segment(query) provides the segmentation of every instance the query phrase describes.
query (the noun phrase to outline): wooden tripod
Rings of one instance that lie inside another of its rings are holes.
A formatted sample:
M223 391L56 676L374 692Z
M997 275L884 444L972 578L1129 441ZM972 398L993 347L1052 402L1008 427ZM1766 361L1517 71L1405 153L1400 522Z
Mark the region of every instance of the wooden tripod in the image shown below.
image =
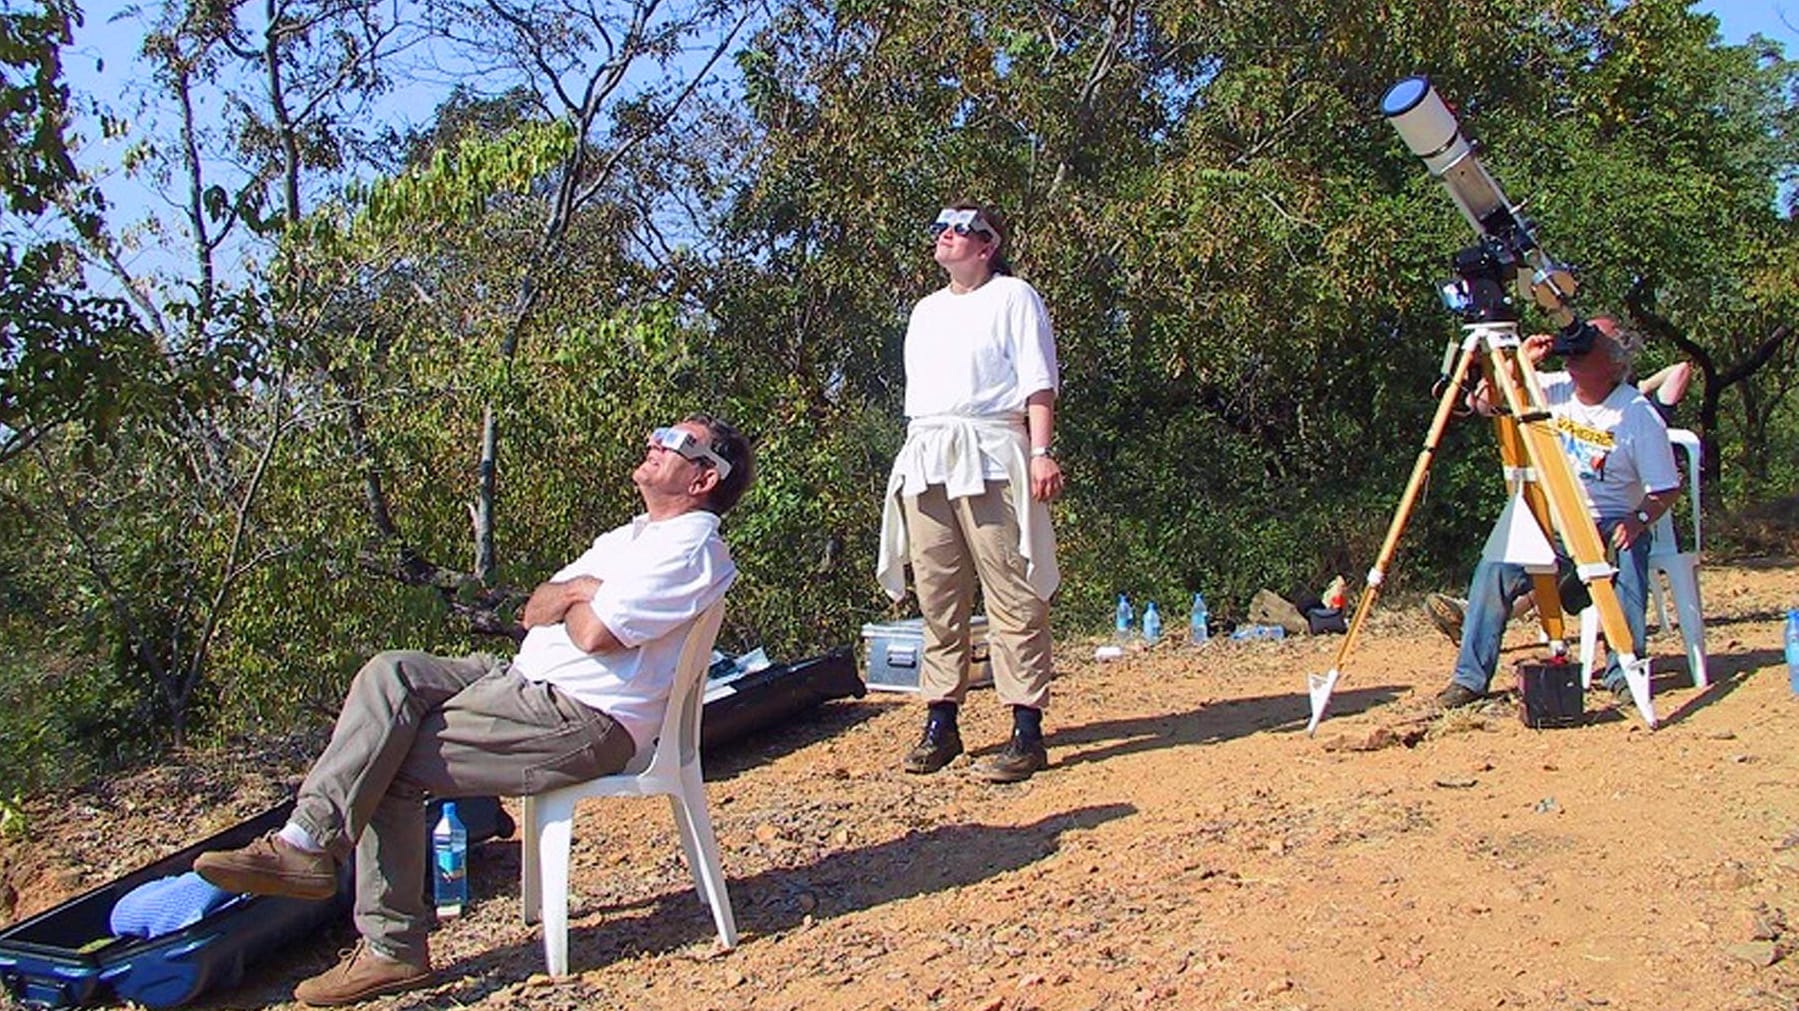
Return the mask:
M1614 586L1615 568L1609 563L1585 494L1557 440L1534 366L1521 353L1516 322L1469 324L1423 445L1331 669L1325 675L1307 675L1312 715L1306 733L1315 733L1343 667L1374 604L1473 362L1483 352L1492 384L1503 396L1507 411L1495 417L1500 452L1514 497L1521 496L1540 530L1557 534L1598 610L1609 647L1618 650L1620 663L1638 710L1650 728L1656 725L1651 705L1646 660L1639 661L1631 650L1633 640ZM1557 653L1565 652L1565 624L1553 570L1535 568L1531 575L1542 625Z

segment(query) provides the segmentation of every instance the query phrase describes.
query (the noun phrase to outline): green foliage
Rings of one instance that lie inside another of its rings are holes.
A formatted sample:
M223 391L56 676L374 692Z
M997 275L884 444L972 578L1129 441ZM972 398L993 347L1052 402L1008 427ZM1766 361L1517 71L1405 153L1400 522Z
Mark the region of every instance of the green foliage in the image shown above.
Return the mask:
M457 91L418 134L394 140L404 168L344 187L303 214L298 169L347 164L346 123L314 122L284 138L279 117L235 109L225 132L254 169L240 184L201 186L197 221L283 227L266 263L225 284L200 271L189 302L162 296L155 325L85 288L60 250L6 251L0 354L0 437L30 436L0 464L0 645L14 647L0 704L0 790L27 789L85 761L118 761L179 735L280 729L330 713L351 670L378 648L503 649L451 616L528 588L640 506L628 481L647 429L699 409L723 414L756 440L759 480L725 526L740 568L724 644L792 658L855 640L860 623L900 616L872 580L882 490L904 430L902 340L909 306L941 282L922 228L947 199L986 199L1009 213L1014 266L1046 296L1064 368L1056 439L1070 489L1054 510L1065 582L1054 612L1063 634L1100 630L1119 589L1178 614L1194 588L1231 621L1259 588L1313 590L1371 564L1431 421L1442 348L1458 331L1433 296L1452 253L1473 238L1448 198L1374 112L1393 80L1425 69L1484 145L1483 162L1534 217L1548 249L1581 268L1583 308L1620 312L1650 335L1645 370L1685 357L1701 365L1697 414L1719 460L1707 483L1728 505L1787 495L1799 484L1799 340L1792 337L1799 239L1780 201L1793 172L1794 70L1781 53L1715 44L1712 22L1676 0L1436 3L1258 0L1221 6L1154 1L1119 18L1097 8L787 0L736 55L743 87L675 131L667 91L548 116L552 93ZM1459 583L1503 500L1487 425L1458 419L1448 428L1388 589ZM6 16L7 118L4 181L16 211L80 197L57 130L65 100L56 72L63 22ZM155 39L164 83L241 58L243 8L224 6ZM499 34L537 25L551 64L579 62L551 10L468 8ZM484 477L483 447L492 447L494 572L471 560L471 504ZM355 87L312 109L347 107L390 84L370 67ZM411 561L430 578L394 578Z

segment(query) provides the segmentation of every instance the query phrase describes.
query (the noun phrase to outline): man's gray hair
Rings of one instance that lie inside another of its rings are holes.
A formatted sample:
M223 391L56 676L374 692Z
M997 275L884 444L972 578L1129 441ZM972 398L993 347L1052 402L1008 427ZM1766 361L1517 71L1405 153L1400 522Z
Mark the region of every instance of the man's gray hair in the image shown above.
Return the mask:
M1616 362L1629 368L1644 348L1644 340L1641 334L1634 329L1626 327L1614 320L1613 348L1612 355Z

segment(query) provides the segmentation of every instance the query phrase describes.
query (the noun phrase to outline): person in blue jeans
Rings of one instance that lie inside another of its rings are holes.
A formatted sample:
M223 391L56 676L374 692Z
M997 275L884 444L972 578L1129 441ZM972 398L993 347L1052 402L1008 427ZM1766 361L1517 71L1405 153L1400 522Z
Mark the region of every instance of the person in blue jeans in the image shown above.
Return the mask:
M1653 523L1678 499L1680 480L1663 418L1636 388L1624 382L1641 341L1607 317L1591 321L1597 334L1586 353L1564 356L1564 371L1539 375L1557 439L1586 493L1599 533L1618 569L1614 585L1632 634L1632 652L1640 657L1644 651L1649 553ZM1505 628L1515 601L1531 591L1531 581L1521 565L1483 558L1471 579L1458 657L1450 683L1436 698L1445 708L1468 705L1485 695L1495 670ZM1630 700L1616 650L1611 652L1601 681L1623 705ZM1524 340L1521 350L1535 367L1549 356L1554 338L1539 333ZM1492 413L1497 397L1484 379L1468 400L1477 412Z

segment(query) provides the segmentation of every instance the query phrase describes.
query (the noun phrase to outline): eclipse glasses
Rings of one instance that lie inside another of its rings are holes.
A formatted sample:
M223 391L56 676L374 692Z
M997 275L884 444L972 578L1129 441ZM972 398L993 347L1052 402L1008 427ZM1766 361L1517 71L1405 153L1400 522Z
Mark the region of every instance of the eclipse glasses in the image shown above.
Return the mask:
M929 228L929 233L933 240L937 239L946 231L953 231L958 235L966 236L972 234L978 235L988 242L999 242L999 236L993 228L980 218L980 211L973 209L944 208Z
M658 427L649 434L649 444L678 454L689 461L712 466L717 472L721 481L728 477L731 471L731 464L687 430L673 427Z

